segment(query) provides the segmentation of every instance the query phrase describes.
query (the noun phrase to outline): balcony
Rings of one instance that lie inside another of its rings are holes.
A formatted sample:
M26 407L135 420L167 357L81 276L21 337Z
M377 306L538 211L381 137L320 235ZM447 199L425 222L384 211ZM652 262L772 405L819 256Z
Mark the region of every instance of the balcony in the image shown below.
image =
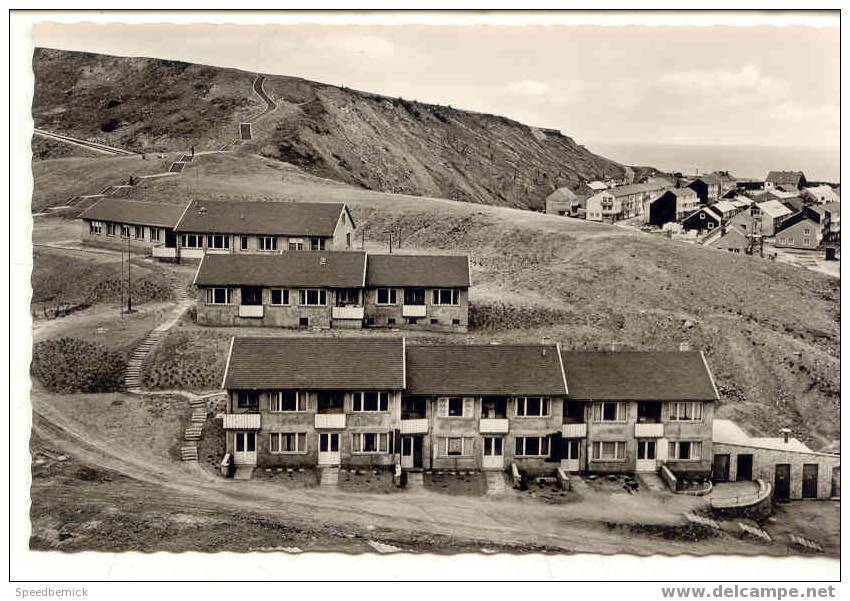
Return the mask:
M336 306L332 308L332 318L340 320L350 319L353 320L362 320L364 317L364 308L361 306Z
M482 434L506 434L509 430L509 421L505 418L481 418L479 422L479 432Z
M420 305L406 305L402 305L402 317L426 317L426 307L424 304Z
M157 246L152 248L152 257L157 258L164 258L173 259L177 257L177 249L173 247Z
M402 419L400 430L401 434L427 434L429 429L429 423L427 419L423 418L419 418L417 419Z
M264 315L264 309L263 305L239 305L238 316L246 318L262 318Z
M344 429L346 426L346 415L343 413L319 413L315 415L315 429Z
M648 423L635 423L635 438L660 438L664 436L664 424L662 423L646 422Z
M259 430L261 426L261 415L258 413L241 413L237 414L224 414L223 427L226 430Z
M562 438L585 438L587 429L586 427L586 423L569 423L567 424L563 424L562 429Z

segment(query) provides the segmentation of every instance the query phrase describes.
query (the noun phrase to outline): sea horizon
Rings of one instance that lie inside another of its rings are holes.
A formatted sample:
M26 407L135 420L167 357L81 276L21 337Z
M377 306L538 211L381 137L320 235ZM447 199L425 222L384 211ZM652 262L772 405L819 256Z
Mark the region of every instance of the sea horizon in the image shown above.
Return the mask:
M639 143L593 143L585 144L590 151L623 164L634 166L650 166L666 172L678 172L690 174L711 172L721 170L741 178L764 179L771 170L803 171L808 180L840 183L840 147L801 146L791 147L784 146Z

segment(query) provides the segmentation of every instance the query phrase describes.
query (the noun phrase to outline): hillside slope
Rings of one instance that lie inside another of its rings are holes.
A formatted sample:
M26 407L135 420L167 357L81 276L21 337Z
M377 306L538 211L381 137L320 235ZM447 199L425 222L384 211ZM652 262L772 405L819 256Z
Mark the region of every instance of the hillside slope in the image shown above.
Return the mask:
M706 354L722 396L720 416L735 418L755 433L773 435L786 425L817 449L838 448L840 395L839 362L840 281L788 265L671 241L628 229L517 210L437 199L372 192L314 177L290 165L258 156L222 154L199 157L188 175L156 180L126 192L132 197L165 202L184 202L189 196L212 199L277 199L348 202L366 240L366 248L384 253L390 233L402 252L444 250L470 252L473 261L472 316L474 327L469 335L442 338L448 341L540 341L545 335L568 349L600 349L622 342L626 348L676 350L683 341ZM57 180L50 171L67 169L72 162L90 164L95 161L124 174L124 166L107 158L43 161L35 177L36 190Z
M244 147L247 151L297 164L309 173L378 191L426 195L478 203L526 208L542 208L544 198L558 187L605 176L621 177L624 166L592 153L561 132L533 128L507 118L376 95L285 76L268 76L264 87L278 107L254 126L254 141ZM253 74L242 71L147 58L126 58L38 48L34 55L35 91L32 110L36 127L137 150L164 152L189 148L217 149L235 138L239 123L262 111L265 105L252 91Z

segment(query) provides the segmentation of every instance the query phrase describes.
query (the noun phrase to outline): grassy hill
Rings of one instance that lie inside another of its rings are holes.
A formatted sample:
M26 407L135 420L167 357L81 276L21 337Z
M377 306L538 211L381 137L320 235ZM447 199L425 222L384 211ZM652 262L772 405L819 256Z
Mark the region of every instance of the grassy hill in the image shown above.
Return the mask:
M507 118L367 93L286 76L267 76L265 90L279 106L254 126L254 141L244 148L249 152L290 162L317 176L333 179L372 190L438 197L486 204L541 209L545 197L558 187L604 176L621 177L624 166L592 153L561 132L530 127ZM128 58L37 48L33 61L35 80L33 115L36 127L141 151L160 152L188 149L218 149L236 137L238 124L261 112L266 106L252 91L253 73L149 58Z
M470 252L473 261L472 318L476 326L468 336L449 336L444 340L540 341L545 335L568 349L602 349L621 342L626 348L676 350L683 341L706 353L722 396L720 416L735 418L754 432L772 436L787 425L816 448L837 449L839 438L839 357L840 281L787 265L671 241L632 230L508 208L405 195L380 193L313 176L291 165L255 155L218 154L200 157L182 176L150 181L128 192L133 198L182 203L189 197L213 199L277 199L348 202L371 250L384 250L391 233L404 252L443 250ZM47 183L60 185L51 172L75 162L103 162L103 174L112 169L123 176L125 164L109 159L64 159L42 162L35 176L36 194ZM85 193L62 179L63 193Z

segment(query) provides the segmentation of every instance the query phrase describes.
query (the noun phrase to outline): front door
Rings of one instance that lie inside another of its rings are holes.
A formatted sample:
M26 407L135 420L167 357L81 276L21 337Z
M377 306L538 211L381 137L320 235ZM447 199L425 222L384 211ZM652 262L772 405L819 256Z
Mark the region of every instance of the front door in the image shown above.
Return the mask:
M257 461L256 446L256 432L250 431L237 431L235 434L235 442L234 463L237 465L256 465Z
M730 454L715 454L713 459L712 474L713 480L716 482L726 482L729 480L730 458Z
M655 472L657 468L656 453L656 445L657 443L655 439L639 439L637 442L637 452L636 471L643 472Z
M753 458L753 454L737 454L737 470L736 479L740 481L745 480L752 480Z
M177 236L173 229L165 229L165 248L176 248Z
M788 500L790 497L790 464L775 464L775 470L774 493L774 498L780 500Z
M804 464L803 467L802 490L802 498L807 499L813 499L817 498L818 480L818 464Z
M413 450L414 444L414 436L401 436L401 467L405 469L409 469L414 467L414 454Z
M498 436L484 436L482 464L482 469L493 469L504 470L503 438Z
M340 465L340 441L338 432L328 432L326 433L320 433L318 461L319 465Z
M563 443L564 453L562 461L562 466L569 472L576 472L580 471L580 439L564 439Z

